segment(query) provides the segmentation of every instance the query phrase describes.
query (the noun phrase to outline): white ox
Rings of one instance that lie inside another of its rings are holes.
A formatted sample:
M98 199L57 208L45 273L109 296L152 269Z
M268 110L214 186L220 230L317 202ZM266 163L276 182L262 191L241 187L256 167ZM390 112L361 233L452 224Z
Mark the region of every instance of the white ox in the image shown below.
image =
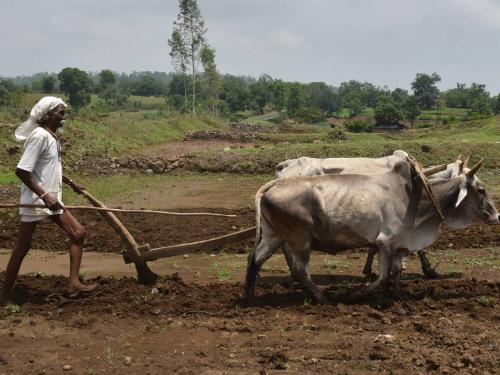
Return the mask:
M408 153L401 150L397 150L390 156L378 158L327 158L321 159L317 158L303 157L287 160L280 163L276 166L275 174L277 178L285 178L297 176L315 176L329 174L374 173L384 171L392 168L395 162L402 159L404 160ZM421 249L418 253L421 263L422 270L425 275L430 278L435 278L439 276L431 266L425 255L425 250ZM446 176L450 177L452 172L458 170L458 163L463 161L460 155L457 161L448 165L447 170L442 172L431 175L429 178L441 178ZM372 268L373 258L375 251L370 251L363 272L366 276L370 276Z
M263 263L279 248L284 246L284 252L293 277L309 291L317 302L324 302L325 298L319 288L312 282L308 267L311 248L334 254L347 249L366 247L376 248L379 255L379 275L377 280L356 295L362 296L385 284L391 277L396 294L400 291L401 258L405 252L396 250L414 251L427 247L435 241L438 235L441 220L427 195L422 192L422 187L411 175L409 163L399 160L390 171L378 173L315 176L287 178L275 180L263 186L256 195L257 229L256 245L249 257L247 270L245 295L248 299L254 295L255 279ZM464 228L479 220L492 224L499 224L499 215L483 184L475 175L482 164L482 160L470 170L459 169L457 174L445 179L435 179L430 182L444 213L446 224L453 228Z

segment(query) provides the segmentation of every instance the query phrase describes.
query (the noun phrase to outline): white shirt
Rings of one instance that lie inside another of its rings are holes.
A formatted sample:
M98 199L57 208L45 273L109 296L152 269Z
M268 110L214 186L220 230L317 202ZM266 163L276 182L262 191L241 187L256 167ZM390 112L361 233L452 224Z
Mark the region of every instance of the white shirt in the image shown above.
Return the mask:
M18 164L17 168L30 172L35 181L47 192L62 204L62 167L59 142L44 128L38 127L29 135L25 142L21 159ZM23 183L21 189L20 204L44 204L37 194L30 189ZM62 213L62 210L52 212L46 208L20 208L20 215L52 215Z

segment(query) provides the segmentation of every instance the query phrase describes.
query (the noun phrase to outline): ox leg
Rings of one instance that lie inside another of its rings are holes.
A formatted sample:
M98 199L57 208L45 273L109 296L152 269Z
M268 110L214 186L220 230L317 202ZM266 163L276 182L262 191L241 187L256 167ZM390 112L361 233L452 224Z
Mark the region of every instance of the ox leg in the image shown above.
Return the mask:
M393 289L394 294L398 299L401 295L401 281L402 265L402 261L404 256L404 252L400 250L401 251L396 251L396 252L393 258L392 265L392 269L391 278Z
M422 270L425 276L431 279L435 279L439 277L439 274L434 270L430 264L430 263L426 256L425 251L426 250L419 250L418 253L420 259Z
M292 276L293 279L301 283L305 290L311 293L316 303L323 304L327 303L328 299L324 295L320 289L316 286L312 280L309 270L310 248L302 248L299 250L288 248L284 251L288 251L290 255L290 262L289 264Z
M388 282L392 265L394 255L394 251L388 246L381 246L378 248L379 262L379 274L377 279L372 283L366 287L357 292L353 293L350 300L355 301L359 299L363 298L372 293L378 288L385 285Z
M372 269L374 257L377 251L377 249L374 249L370 248L368 252L368 254L363 271L363 275L364 274L366 278L370 278L372 274Z
M272 256L273 253L283 244L283 240L271 231L265 230L263 222L262 238L259 244L257 245L249 256L248 261L246 277L246 286L244 299L252 298L255 294L255 289L256 277L263 263Z

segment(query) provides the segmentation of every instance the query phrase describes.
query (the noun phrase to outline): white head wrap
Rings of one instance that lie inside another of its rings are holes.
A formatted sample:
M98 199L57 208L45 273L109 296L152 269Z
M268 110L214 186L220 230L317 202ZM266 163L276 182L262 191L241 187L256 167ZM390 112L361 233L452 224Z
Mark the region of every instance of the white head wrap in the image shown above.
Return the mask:
M37 102L31 111L28 119L19 126L17 128L15 132L15 139L20 142L25 141L28 136L39 126L39 122L46 113L51 110L62 104L65 107L67 107L66 103L61 99L56 97L50 96L45 96Z

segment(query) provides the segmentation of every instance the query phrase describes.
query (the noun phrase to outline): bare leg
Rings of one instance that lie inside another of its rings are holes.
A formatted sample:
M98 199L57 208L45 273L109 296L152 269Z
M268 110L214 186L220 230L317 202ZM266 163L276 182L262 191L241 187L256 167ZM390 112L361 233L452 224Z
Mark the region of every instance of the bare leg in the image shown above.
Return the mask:
M11 294L15 281L17 277L23 260L31 246L31 241L36 227L37 221L33 222L21 222L19 228L17 240L7 266L4 283L0 297L0 306L10 303Z
M368 252L368 254L363 271L363 273L368 279L371 275L372 273L372 268L374 256L377 253L377 249L374 249L370 248Z
M72 294L80 292L85 292L94 290L97 285L86 285L81 283L79 279L79 272L81 263L85 233L85 229L69 211L65 210L61 215L52 215L51 218L57 224L68 234L71 240L70 249L70 271L68 287L68 293Z
M435 272L435 270L431 267L430 263L425 254L425 250L419 250L418 253L421 263L422 270L425 276L431 279L435 279L439 277L439 274Z

